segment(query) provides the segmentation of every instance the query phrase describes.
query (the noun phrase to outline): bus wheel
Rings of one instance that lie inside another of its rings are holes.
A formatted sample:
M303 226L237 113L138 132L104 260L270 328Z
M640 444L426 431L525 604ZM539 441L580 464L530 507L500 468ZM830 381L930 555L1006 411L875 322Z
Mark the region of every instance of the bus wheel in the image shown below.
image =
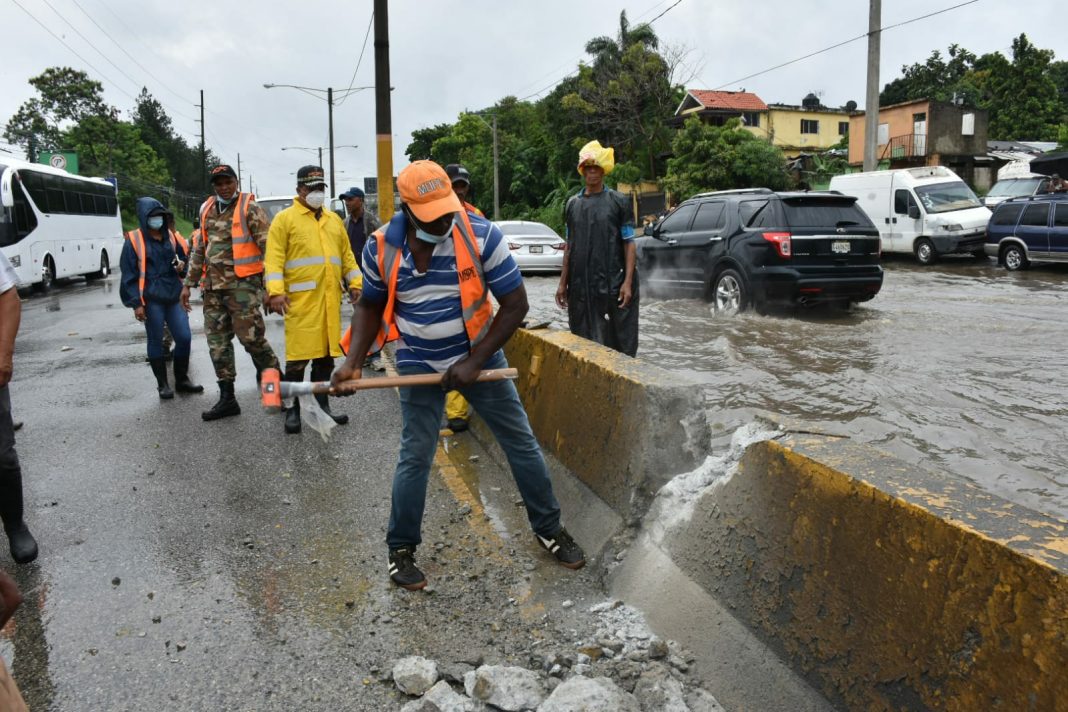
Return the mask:
M102 251L100 258L100 267L99 271L86 275L87 279L102 279L108 277L110 274L110 266L108 257L106 251Z
M42 270L42 279L40 283L40 290L47 293L52 287L55 280L56 274L54 262L51 256L47 256L45 259L44 266Z

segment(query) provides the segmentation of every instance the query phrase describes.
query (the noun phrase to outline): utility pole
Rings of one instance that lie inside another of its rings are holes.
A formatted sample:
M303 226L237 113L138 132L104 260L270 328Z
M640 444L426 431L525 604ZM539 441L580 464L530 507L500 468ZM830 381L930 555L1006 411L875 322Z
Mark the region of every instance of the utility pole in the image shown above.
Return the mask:
M334 144L333 121L333 92L332 87L328 87L327 92L328 112L329 148L330 170L330 182L329 191L336 191L335 177ZM321 154L320 156L320 168L321 166ZM336 192L332 193L336 196Z
M865 108L865 124L863 166L863 171L874 171L878 165L876 153L878 140L879 108L879 77L881 26L881 0L870 0L869 18L867 86Z
M492 125L493 143L494 186L494 207L493 209L494 221L500 221L499 200L499 168L498 145L497 118L497 114L494 112Z
M374 23L376 118L376 134L379 218L383 224L389 221L394 213L391 111L388 19L387 0L374 0Z
M201 135L200 148L202 167L202 189L204 193L208 192L207 176L208 172L206 157L205 127L204 120L204 91L200 90L200 120Z
M237 153L237 175L239 190L242 184L241 173L241 164L240 153Z

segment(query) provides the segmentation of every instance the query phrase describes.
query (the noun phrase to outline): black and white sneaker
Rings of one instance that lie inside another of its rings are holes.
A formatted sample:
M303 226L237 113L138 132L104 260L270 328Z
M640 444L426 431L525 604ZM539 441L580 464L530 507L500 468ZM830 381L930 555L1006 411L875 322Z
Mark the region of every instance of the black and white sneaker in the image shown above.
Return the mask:
M426 577L416 565L414 557L415 546L393 549L389 551L389 574L392 581L397 585L408 590L420 590L427 585Z
M535 536L542 547L554 555L558 562L563 566L570 569L578 569L583 567L586 562L583 550L562 526L557 532L549 537L544 537L540 535Z

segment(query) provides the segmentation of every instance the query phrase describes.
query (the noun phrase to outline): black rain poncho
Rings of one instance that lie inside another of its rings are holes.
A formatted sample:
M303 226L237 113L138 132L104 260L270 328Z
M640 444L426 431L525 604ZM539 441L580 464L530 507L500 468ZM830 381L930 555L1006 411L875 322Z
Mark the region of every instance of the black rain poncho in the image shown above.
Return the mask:
M569 246L568 279L568 317L571 332L631 356L636 354L638 342L638 312L639 300L638 277L636 269L632 281L632 300L625 309L618 306L619 290L625 279L624 235L634 235L630 200L620 192L607 189L588 196L585 191L569 199L565 213Z

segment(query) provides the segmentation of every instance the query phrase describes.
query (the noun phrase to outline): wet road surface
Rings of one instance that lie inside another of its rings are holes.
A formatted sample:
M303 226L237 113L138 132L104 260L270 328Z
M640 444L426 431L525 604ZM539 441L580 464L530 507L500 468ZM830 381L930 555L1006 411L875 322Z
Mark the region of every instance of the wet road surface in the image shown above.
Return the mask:
M884 290L873 300L844 313L831 310L783 311L764 316L751 312L732 318L713 318L709 304L695 299L665 299L642 296L639 356L704 383L712 423L731 432L761 411L789 416L853 438L933 470L956 473L1010 500L1068 521L1068 401L1068 269L1064 265L1038 266L1012 274L988 261L950 257L926 269L909 260L887 260ZM553 305L556 277L528 277L533 320L551 320L553 328L567 328L566 316Z
M352 417L326 445L308 428L299 436L284 436L281 416L266 414L258 404L251 361L238 346L238 393L243 415L205 425L198 415L217 399L198 307L193 308L193 377L207 392L160 403L144 353L144 330L119 303L115 277L105 283L71 284L25 301L11 389L15 418L26 422L16 439L25 477L27 519L40 543L41 557L31 566L7 565L27 599L0 639L0 653L9 663L32 710L397 710L405 700L387 679L393 658L418 653L445 663L485 661L528 666L556 641L574 641L575 617L603 598L592 567L573 573L559 567L536 547L510 478L469 435L450 437L451 453L431 480L419 559L431 582L431 591L414 594L394 588L387 579L384 538L400 423L395 390L368 390L334 407ZM268 332L273 345L282 345L280 319L271 317Z

